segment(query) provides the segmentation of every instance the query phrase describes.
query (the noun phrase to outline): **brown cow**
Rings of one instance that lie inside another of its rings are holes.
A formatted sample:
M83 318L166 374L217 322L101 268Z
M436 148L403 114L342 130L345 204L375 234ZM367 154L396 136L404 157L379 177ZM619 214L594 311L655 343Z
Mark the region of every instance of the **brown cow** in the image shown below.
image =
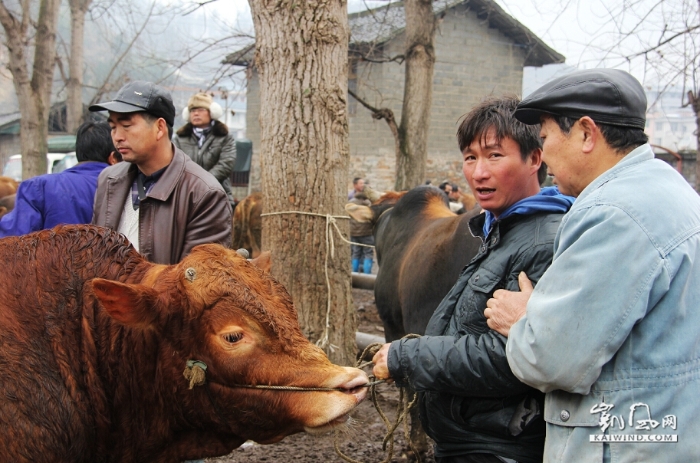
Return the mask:
M248 439L269 444L295 432L321 432L342 423L353 408L364 398L367 376L360 370L332 365L321 350L307 341L300 330L290 296L278 282L232 251L215 244L198 246L179 264L170 266L151 264L141 257L122 235L108 229L84 225L73 225L0 240L0 260L6 269L0 285L0 461L49 463L74 462L172 462L227 454ZM330 391L304 392L241 388L237 385L267 385L336 388ZM203 368L186 369L188 360L202 361ZM183 369L197 375L184 378Z
M16 194L13 194L0 198L0 219L5 215L10 212L14 209L15 205Z
M232 221L232 245L233 249L246 249L250 253L251 257L256 258L261 253L262 211L262 193L254 193L239 202L234 211Z
M11 195L16 193L18 188L19 183L10 177L4 176L0 176L0 198Z

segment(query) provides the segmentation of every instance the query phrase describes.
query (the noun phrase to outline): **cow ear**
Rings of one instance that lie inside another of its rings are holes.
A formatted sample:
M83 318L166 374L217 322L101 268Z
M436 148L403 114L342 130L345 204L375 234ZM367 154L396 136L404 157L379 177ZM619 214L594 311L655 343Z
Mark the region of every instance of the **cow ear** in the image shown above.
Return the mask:
M371 222L373 218L373 214L371 209L367 206L359 205L353 203L349 203L345 205L345 209L352 218L358 222L365 223Z
M272 263L271 260L271 251L266 251L261 253L258 257L250 261L251 263L265 272L270 273Z
M135 328L146 328L152 326L159 312L155 307L158 301L158 294L154 289L138 284L126 284L114 281L97 278L90 281L93 292L101 304L110 316L123 325Z

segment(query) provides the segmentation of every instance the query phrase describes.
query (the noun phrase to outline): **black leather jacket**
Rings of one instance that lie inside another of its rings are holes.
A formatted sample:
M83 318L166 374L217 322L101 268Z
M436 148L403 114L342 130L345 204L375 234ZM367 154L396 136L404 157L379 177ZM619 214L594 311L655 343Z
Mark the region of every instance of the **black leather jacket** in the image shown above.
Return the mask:
M472 234L483 239L479 252L463 270L458 280L433 314L424 337L394 341L389 352L388 365L390 373L399 386L409 385L419 392L421 421L427 433L436 443L435 456L441 457L475 453L490 453L523 462L542 462L546 423L542 418L544 395L519 381L510 370L505 352L506 338L488 328L483 312L487 301L497 289L519 290L518 275L523 270L535 284L552 261L554 238L563 214L559 213L537 213L532 215L512 215L496 223L487 241L483 241L484 213L474 217L469 223Z

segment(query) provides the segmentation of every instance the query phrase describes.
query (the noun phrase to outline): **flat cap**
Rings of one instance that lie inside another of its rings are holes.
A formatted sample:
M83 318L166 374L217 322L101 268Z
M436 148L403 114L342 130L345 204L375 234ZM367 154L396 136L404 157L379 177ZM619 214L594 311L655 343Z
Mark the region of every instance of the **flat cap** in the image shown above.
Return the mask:
M526 124L532 125L540 123L540 117L544 114L570 117L576 119L587 116L599 123L641 129L645 128L647 101L643 87L634 77L625 71L613 69L593 69L577 71L548 82L519 103L513 117Z
M163 88L151 82L141 81L133 81L124 85L118 92L113 101L104 103L91 105L88 111L102 111L106 110L119 113L146 112L156 117L164 119L168 125L172 127L174 125L175 109L170 93Z

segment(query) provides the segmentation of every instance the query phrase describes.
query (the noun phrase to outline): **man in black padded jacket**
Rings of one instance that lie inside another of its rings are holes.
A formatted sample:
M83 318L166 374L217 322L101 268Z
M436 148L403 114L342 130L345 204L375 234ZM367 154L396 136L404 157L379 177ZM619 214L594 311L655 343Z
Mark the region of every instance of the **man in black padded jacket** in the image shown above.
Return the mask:
M573 198L560 194L556 187L539 188L546 168L541 162L541 142L538 128L520 123L511 116L519 100L513 98L489 98L476 107L461 122L457 135L464 162L463 171L474 195L485 212L470 220L470 232L483 240L479 252L463 270L457 282L436 309L423 337L396 341L384 345L374 358L374 373L379 378L392 378L400 386L409 385L419 392L421 421L426 432L436 442L435 455L437 463L537 463L542 461L545 433L543 417L543 394L519 381L510 370L505 352L506 338L488 327L483 313L488 300L497 289L518 290L518 274L524 271L535 283L552 262L554 238L561 219L573 202Z

